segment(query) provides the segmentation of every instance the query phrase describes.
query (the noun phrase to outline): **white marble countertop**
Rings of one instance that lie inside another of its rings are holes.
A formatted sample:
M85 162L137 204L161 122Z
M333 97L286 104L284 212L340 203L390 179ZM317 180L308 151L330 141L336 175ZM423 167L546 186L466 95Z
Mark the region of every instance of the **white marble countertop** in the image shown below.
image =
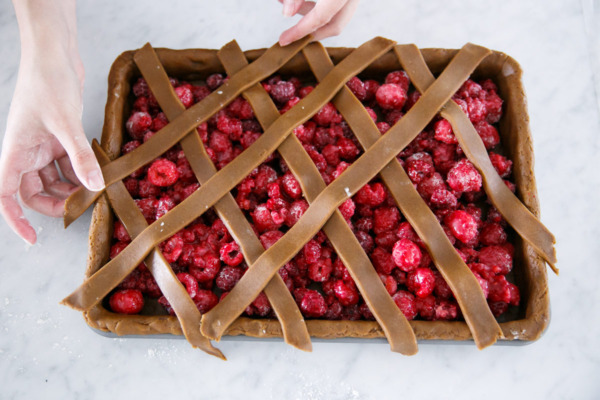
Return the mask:
M469 41L508 53L522 65L534 140L538 189L543 221L557 237L560 277L549 274L552 321L543 338L529 346L495 346L479 352L473 345L421 344L419 354L409 358L390 353L387 344L317 342L312 353L301 353L277 341L262 342L229 340L218 344L230 360L223 362L191 349L184 340L104 338L87 327L80 314L57 303L81 283L85 266L89 212L65 232L60 221L28 213L39 233L39 243L29 247L0 222L0 398L134 398L163 399L169 391L188 398L333 399L440 398L464 397L511 398L591 399L600 397L599 285L600 185L597 159L600 148L600 120L589 47L584 26L583 7L594 0L467 1L453 2L439 0L361 1L357 14L341 36L324 41L325 45L353 47L376 35L425 47L459 47ZM113 60L123 51L138 48L148 41L155 46L178 48L218 48L236 37L243 50L270 46L292 21L283 18L277 1L171 1L152 6L145 0L80 2L78 12L80 47L86 70L84 126L89 138L99 138L103 121L107 74ZM0 128L4 129L19 59L19 37L10 1L0 3Z

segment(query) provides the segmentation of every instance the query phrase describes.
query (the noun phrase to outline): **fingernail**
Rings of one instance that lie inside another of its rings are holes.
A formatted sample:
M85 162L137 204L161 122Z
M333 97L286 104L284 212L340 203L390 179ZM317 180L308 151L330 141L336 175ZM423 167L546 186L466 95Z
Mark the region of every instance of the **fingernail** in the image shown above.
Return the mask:
M288 2L284 2L283 7L283 15L286 17L291 17L292 15L292 4Z
M103 189L105 185L104 180L101 174L98 170L95 170L88 174L88 181L89 189L95 191L99 191Z

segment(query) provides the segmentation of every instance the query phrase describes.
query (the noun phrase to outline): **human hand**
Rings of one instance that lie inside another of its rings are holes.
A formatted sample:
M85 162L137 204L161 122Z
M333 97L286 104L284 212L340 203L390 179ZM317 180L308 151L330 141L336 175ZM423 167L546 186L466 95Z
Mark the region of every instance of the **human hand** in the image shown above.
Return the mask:
M7 126L0 158L0 212L12 229L23 239L32 244L36 242L36 232L25 217L17 196L18 192L24 205L47 216L62 217L65 199L82 183L91 190L100 190L104 185L101 171L87 140L81 124L83 76L83 67L77 53L53 49L46 52L34 51L35 55L22 57L16 87L7 120ZM65 179L61 179L60 172Z
M303 18L295 25L282 33L279 39L279 43L284 46L309 34L313 35L314 40L320 40L332 36L339 35L350 20L354 13L358 4L358 0L321 0L317 2L300 0L279 0L283 5L283 12L284 16L292 16L298 14L303 15Z

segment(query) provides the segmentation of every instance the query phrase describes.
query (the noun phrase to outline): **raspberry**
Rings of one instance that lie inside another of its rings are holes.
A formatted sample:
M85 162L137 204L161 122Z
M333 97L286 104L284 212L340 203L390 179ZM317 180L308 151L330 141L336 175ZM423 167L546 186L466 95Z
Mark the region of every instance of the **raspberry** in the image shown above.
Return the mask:
M499 275L492 278L489 282L489 300L493 302L501 302L508 303L515 306L519 304L520 300L520 295L517 287L513 284L507 281L505 275Z
M150 224L155 221L157 205L158 205L158 201L154 199L141 199L139 200L135 200L136 204L142 213L148 223Z
M479 191L482 185L482 177L469 160L465 158L457 162L449 171L446 180L449 186L455 191L460 193L465 192Z
M486 97L485 101L485 105L487 112L486 119L488 123L493 124L499 122L502 115L502 108L503 100L494 92L490 92Z
M118 240L118 241L127 243L131 241L131 239L125 227L121 221L117 219L114 223L113 230L113 237Z
M311 121L307 121L307 122L299 126L294 129L294 133L300 141L304 144L308 144L312 143L314 136L316 128L315 122Z
M278 229L281 225L283 221L279 223L274 220L271 212L265 204L256 207L254 211L251 215L253 221L255 226L259 232L263 232Z
M408 95L408 98L406 102L404 107L406 111L410 110L415 103L420 99L421 95L421 93L415 90Z
M376 94L376 98L377 102L381 108L388 110L394 109L399 110L403 107L407 99L407 95L406 92L400 85L392 83L387 83L380 86L377 90Z
M323 148L322 153L328 164L332 166L337 166L340 162L339 147L330 143Z
M366 92L366 97L364 101L369 101L374 99L377 91L380 86L380 85L377 81L373 80L366 80L365 82L364 80L364 85Z
M337 280L334 284L334 291L335 295L339 301L343 306L349 306L357 304L359 300L359 295L357 290L354 284L350 282L342 280Z
M506 275L512 270L513 258L510 252L505 247L494 245L481 248L479 252L478 261L491 267L496 274Z
M361 101L365 101L367 98L367 89L365 88L365 84L357 77L352 77L347 83L348 87L357 98L357 99Z
M136 111L149 112L149 108L148 99L147 97L138 97L134 102L132 107L134 111Z
M205 282L210 281L216 277L219 272L220 264L219 259L215 256L209 253L202 256L198 255L193 256L193 264L189 266L189 273L195 277L199 282Z
M396 228L400 220L400 214L399 210L395 207L380 207L375 209L373 217L373 230L376 235L385 232L393 230Z
M340 123L342 120L341 116L338 112L334 105L330 102L322 107L313 117L312 120L316 123L321 126L329 126L332 124Z
M417 268L420 262L422 257L421 252L419 248L415 243L410 240L406 239L399 239L394 245L392 253L392 257L395 264L402 270L406 272L409 272Z
M353 216L355 212L356 206L352 199L348 198L339 208L339 209L341 213L344 218L345 219L349 221L352 216Z
M390 124L382 121L383 122L378 122L376 125L381 134L385 134L390 128Z
M281 184L283 189L285 193L293 199L298 199L302 194L302 190L300 185L293 174L288 171L281 179Z
M202 314L206 313L212 309L218 303L218 299L216 295L212 291L199 289L196 296L193 299L195 304L198 309Z
M494 316L497 317L503 314L507 311L508 307L508 303L502 302L494 302L488 301L488 304Z
M442 177L439 173L435 172L433 174L419 182L417 190L423 199L429 201L434 192L441 190L446 190L446 186L444 181Z
M403 222L401 223L400 223L396 232L398 239L406 239L411 240L411 241L422 245L422 242L412 227L409 222Z
M153 184L146 178L145 178L138 181L138 193L139 197L146 198L156 197L156 196L160 195L161 191L159 187Z
M408 273L407 280L407 285L408 289L412 292L418 297L423 298L428 296L434 291L435 285L435 276L430 268L417 268L416 269Z
M487 150L491 149L498 145L500 141L500 138L496 128L485 121L480 121L474 125L476 130L481 138Z
M434 129L435 133L434 138L439 141L449 144L455 144L458 142L455 136L454 136L451 124L445 119L441 119L434 124Z
M172 185L179 179L179 173L176 164L168 160L163 158L159 158L152 163L148 170L148 179L152 184L157 186L164 187Z
M500 176L500 177L505 178L511 174L512 170L512 162L503 156L493 152L489 152L489 156L492 164Z
M327 306L325 300L321 294L315 290L305 289L299 295L299 302L300 308L304 316L311 318L318 318L323 316L327 311Z
M221 247L220 252L220 259L226 264L232 266L236 266L240 264L244 259L243 255L238 244L234 241L227 243Z
M194 97L191 89L187 86L179 86L174 89L179 99L186 109L190 107L194 104Z
M196 103L201 101L205 98L211 93L209 88L206 86L201 86L193 85L191 88L195 104Z
M112 310L117 313L124 314L138 314L142 309L144 305L144 300L141 291L133 289L124 289L116 292L112 294L109 300L109 304Z
M406 164L405 168L409 177L410 177L411 181L418 184L420 182L431 175L435 170L431 156L428 154L423 152L419 152L412 155L406 159Z
M176 276L181 283L185 286L186 290L191 298L193 299L197 296L199 288L198 282L193 276L188 273L178 273Z
M458 201L455 195L451 192L445 189L436 189L432 194L430 200L432 207L451 209L455 209L458 205Z
M310 264L308 268L308 277L312 280L316 282L324 282L328 280L333 270L331 258L321 258L315 262Z
M255 194L262 195L267 194L269 184L277 181L278 177L277 172L272 168L264 164L259 167L258 172L255 178L255 188L254 190Z
M148 96L150 92L149 93L149 88L147 83L143 77L140 77L133 86L132 90L135 96L137 97Z
M296 89L293 83L282 80L271 86L270 95L277 103L282 104L288 102L291 98L295 96Z
M169 263L173 263L177 261L182 252L183 248L183 240L179 235L174 235L166 241L162 242L160 246L164 257Z
M354 197L354 201L358 204L362 204L374 207L381 205L385 201L386 195L385 189L381 183L375 183L371 185L369 184L364 186L358 191Z
M227 108L228 112L233 116L240 119L246 120L254 118L254 113L252 108L250 104L242 97L237 97Z
M391 274L396 265L392 256L392 254L382 247L376 247L371 254L370 257L376 270L380 273L387 275Z
M444 220L445 225L449 228L452 235L463 243L469 243L477 237L478 231L477 221L472 215L465 211L460 210L456 210L447 215Z
M142 112L140 111L132 113L126 123L126 128L130 136L134 139L142 140L144 134L152 125L152 117L146 112Z
M408 92L410 81L408 76L405 71L395 71L388 73L385 79L385 83L388 84L393 83L399 85L406 92Z
M285 224L289 227L293 226L302 216L309 206L305 199L302 199L295 201L291 204L287 215L285 220Z
M337 145L339 149L339 154L341 158L345 160L352 161L359 155L360 151L354 142L348 138L342 137L337 140L336 146Z
M492 279L495 274L494 269L486 264L480 263L476 263L472 262L468 264L468 266L474 273L486 280L488 280Z
M398 290L392 297L392 298L407 320L411 320L415 318L417 314L417 309L415 300L414 296L410 293L404 290Z
M250 316L267 317L271 312L271 306L266 295L262 291L253 302L246 308L245 313Z
M371 235L368 233L364 231L356 230L355 235L359 243L365 252L368 253L373 249L374 245L374 241Z
M215 73L207 77L206 82L207 85L209 89L214 91L216 89L224 83L224 78L222 74Z
M218 288L224 291L230 291L241 278L244 272L239 268L230 266L226 266L221 269L216 277L215 282Z
M122 146L121 149L121 154L124 155L129 153L134 150L142 144L137 140L131 140L133 141L129 141Z
M458 312L458 307L456 302L448 300L438 300L435 307L435 320L453 320L457 318Z
M485 298L486 296L486 299L489 295L489 282L476 272L473 271L473 274L477 280L483 292Z
M480 240L481 244L488 246L489 245L500 245L507 242L507 234L502 226L498 223L485 223L482 228L480 234Z

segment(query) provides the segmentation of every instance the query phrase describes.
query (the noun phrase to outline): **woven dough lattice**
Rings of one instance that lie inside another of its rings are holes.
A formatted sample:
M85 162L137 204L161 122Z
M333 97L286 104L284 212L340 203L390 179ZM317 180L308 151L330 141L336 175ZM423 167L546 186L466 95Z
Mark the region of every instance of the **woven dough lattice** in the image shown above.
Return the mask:
M191 344L219 357L224 357L209 341L221 337L263 289L278 318L286 342L303 350L311 350L310 337L304 320L292 296L277 271L298 253L307 242L322 229L351 275L366 303L387 337L392 350L405 354L417 352L416 339L410 325L385 289L371 262L338 209L340 205L377 175L384 182L402 212L423 241L435 264L452 290L478 347L483 348L492 344L503 334L491 312L477 280L451 244L435 216L415 189L396 157L426 126L439 113L449 121L464 152L483 177L485 190L493 204L515 230L552 268L555 263L554 238L505 185L494 169L482 141L467 117L450 98L491 51L469 43L460 50L436 80L415 46L400 45L383 38L376 38L357 48L335 66L323 46L306 38L286 47L275 45L250 64L234 41L219 50L218 58L230 78L217 90L187 110L180 102L158 57L149 44L136 52L134 60L170 123L132 152L112 160L96 142L93 146L102 168L107 187L104 192L95 193L82 189L72 195L66 205L65 224L70 224L104 193L117 217L122 221L132 240L124 250L91 276L75 291L64 300L65 304L82 311L91 310L143 260L176 314L184 334ZM204 316L200 313L157 246L211 208L215 209L240 247L249 269L226 297ZM266 251L229 192L276 150L297 179L310 206L295 225ZM181 146L201 187L162 217L149 226L121 180L177 143ZM346 86L346 82L387 52L394 52L422 97L383 137L365 108ZM363 147L364 153L334 181L327 186L313 162L293 132L294 128L308 120L331 100ZM218 172L194 129L242 94L250 104L264 132L252 145ZM300 51L304 55L318 83L315 89L282 116L259 82L276 72Z

